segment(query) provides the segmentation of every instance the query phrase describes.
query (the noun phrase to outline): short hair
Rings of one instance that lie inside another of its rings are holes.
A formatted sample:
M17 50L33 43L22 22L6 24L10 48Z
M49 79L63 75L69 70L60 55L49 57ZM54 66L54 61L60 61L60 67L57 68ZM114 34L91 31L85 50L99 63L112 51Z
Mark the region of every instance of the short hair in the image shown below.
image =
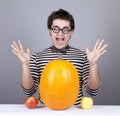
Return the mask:
M75 26L74 18L73 17L68 11L61 9L57 10L59 11L55 11L50 14L48 18L47 25L48 29L52 29L51 28L53 21L54 20L56 19L60 19L65 20L70 22L71 31L72 30L74 30Z

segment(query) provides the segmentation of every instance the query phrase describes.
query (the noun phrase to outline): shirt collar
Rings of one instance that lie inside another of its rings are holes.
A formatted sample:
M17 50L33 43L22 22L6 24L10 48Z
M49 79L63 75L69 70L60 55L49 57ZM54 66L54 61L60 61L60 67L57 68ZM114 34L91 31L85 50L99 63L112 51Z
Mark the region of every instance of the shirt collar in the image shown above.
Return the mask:
M67 50L71 47L68 45L65 47L61 49L59 49L52 45L50 48L51 50L52 48L52 52L59 53L61 53L66 54Z

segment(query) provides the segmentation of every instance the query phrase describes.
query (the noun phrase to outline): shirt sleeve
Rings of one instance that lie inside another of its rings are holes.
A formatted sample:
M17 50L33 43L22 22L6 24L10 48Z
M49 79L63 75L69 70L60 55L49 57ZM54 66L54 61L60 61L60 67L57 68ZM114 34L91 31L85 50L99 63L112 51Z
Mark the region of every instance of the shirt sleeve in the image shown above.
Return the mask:
M33 87L29 89L26 89L21 85L24 92L25 96L29 97L33 95L36 91L36 88L34 84Z
M87 85L86 91L89 95L94 96L96 96L97 95L100 88L100 86L96 89L90 89Z

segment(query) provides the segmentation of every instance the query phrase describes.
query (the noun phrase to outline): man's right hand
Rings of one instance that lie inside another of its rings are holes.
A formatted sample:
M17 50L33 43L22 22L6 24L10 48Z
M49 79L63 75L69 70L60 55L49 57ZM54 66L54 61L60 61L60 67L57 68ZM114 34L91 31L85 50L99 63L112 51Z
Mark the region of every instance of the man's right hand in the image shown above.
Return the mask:
M28 47L26 51L25 52L22 45L20 41L18 41L18 45L14 40L11 45L12 49L12 51L21 61L23 65L28 65L30 60L30 51Z

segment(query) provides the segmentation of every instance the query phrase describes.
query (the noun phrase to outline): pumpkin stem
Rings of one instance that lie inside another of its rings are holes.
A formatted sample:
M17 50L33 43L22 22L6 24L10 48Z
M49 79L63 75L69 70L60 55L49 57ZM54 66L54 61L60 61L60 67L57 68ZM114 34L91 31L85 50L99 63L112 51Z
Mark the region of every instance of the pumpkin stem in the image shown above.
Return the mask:
M62 53L59 53L58 59L62 59Z

